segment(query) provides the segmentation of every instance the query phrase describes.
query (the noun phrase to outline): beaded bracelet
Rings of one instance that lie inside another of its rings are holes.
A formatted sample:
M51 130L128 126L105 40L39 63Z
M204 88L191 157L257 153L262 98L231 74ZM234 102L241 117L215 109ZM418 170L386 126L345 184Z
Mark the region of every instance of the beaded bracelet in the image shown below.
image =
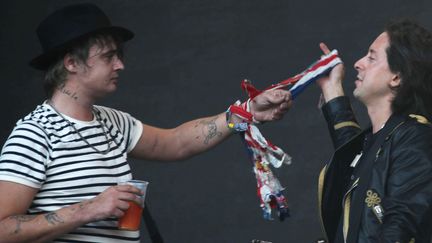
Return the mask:
M226 110L226 117L227 127L231 130L235 131L236 132L243 132L247 130L249 125L253 119L252 113L251 115L249 111L248 112L250 105L249 107L250 98L248 101L242 104L239 100L238 100ZM237 116L246 122L235 123L231 121L231 118L233 114Z

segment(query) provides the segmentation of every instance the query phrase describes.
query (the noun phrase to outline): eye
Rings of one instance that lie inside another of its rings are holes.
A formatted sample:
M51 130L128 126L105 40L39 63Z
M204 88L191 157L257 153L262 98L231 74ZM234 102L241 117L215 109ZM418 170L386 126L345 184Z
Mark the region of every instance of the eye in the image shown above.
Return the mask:
M116 49L114 54L119 60L123 60L123 53L122 49Z
M113 50L109 51L102 55L102 58L106 60L105 61L109 63L112 62L113 59L116 55L117 57L117 50Z
M115 52L113 51L111 51L107 53L103 56L109 60L113 60L111 59L115 56Z
M108 62L112 62L114 59L115 58L119 59L117 60L122 60L123 58L122 51L118 49L113 50L109 51L104 54L103 55L102 57Z

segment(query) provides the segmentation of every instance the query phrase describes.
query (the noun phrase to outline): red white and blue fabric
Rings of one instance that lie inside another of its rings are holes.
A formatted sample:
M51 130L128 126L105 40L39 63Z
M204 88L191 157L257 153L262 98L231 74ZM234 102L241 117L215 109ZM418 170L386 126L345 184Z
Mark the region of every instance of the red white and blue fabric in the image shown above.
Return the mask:
M257 184L257 193L260 200L260 206L263 211L263 216L265 219L272 220L272 209L277 208L278 218L282 221L289 215L289 211L287 201L282 192L284 189L269 167L270 163L274 168L278 168L283 164L291 164L291 157L280 148L273 144L263 136L255 124L258 123L250 112L249 103L259 94L267 90L282 89L287 88L290 90L293 100L310 84L322 76L328 74L334 66L342 62L338 55L338 51L334 50L332 52L322 57L299 74L278 83L270 86L262 91L257 89L247 80L243 80L241 87L248 93L249 97L248 101L242 104L238 101L227 109L227 121L230 127L239 132L246 147L251 160L253 163L253 170L256 176ZM245 122L236 124L230 122L231 115L235 115L241 118Z

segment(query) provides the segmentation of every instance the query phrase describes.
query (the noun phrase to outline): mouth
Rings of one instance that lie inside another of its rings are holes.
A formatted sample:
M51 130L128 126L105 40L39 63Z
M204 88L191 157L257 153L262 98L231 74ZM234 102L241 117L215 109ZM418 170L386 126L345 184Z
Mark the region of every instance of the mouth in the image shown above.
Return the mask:
M355 82L355 83L359 82L363 82L363 78L361 76L357 76Z
M114 77L110 79L110 83L116 86L118 85L118 77Z

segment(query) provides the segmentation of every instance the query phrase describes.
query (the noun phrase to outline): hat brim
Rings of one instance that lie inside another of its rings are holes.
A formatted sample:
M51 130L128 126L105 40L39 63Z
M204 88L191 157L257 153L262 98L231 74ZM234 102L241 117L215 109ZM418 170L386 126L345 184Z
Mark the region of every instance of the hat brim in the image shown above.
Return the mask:
M79 36L45 52L34 58L29 62L29 65L37 69L42 70L46 70L52 63L56 59L60 56L65 54L66 51L78 41L88 37L94 34L101 33L108 33L117 37L123 42L126 42L134 37L134 33L126 28L115 26L108 26L110 27L101 28L97 30L89 32Z

